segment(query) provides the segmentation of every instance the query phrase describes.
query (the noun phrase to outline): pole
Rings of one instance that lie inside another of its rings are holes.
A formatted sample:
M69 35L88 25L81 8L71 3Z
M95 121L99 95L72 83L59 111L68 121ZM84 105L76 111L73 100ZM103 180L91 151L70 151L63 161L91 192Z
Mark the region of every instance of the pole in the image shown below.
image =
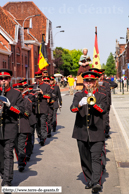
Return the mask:
M124 94L124 82L122 78L122 94Z
M121 82L122 80L120 78L120 93L121 91Z
M128 77L127 79L127 93L128 91Z

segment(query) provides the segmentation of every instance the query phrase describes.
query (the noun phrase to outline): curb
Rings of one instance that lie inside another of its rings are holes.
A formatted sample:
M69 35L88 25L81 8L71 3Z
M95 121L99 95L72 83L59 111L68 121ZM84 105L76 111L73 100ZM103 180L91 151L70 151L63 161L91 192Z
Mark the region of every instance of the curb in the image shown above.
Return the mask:
M121 131L123 135L126 142L126 144L129 150L129 139L123 126L116 111L114 106L112 102L112 105L113 111L115 115L119 125L121 129Z

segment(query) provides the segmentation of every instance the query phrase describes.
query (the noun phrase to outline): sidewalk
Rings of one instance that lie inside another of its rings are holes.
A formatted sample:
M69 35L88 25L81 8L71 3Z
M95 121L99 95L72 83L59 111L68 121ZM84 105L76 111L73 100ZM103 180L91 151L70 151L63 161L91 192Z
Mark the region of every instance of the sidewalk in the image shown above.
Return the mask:
M113 130L111 127L111 135L114 151L115 156L115 160L117 165L119 176L120 186L121 190L121 194L128 194L129 192L129 180L128 182L129 176L129 93L125 88L125 91L123 95L121 91L120 93L120 89L115 89L115 94L112 94L112 105L111 112L113 112L112 118L110 113L111 126L113 126Z

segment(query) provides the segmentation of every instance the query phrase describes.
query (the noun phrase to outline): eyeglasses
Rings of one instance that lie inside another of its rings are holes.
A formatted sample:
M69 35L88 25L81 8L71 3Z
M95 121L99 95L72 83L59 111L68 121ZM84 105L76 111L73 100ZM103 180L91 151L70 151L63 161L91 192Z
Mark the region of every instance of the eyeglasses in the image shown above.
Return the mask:
M0 77L0 80L8 80L10 78L8 77Z

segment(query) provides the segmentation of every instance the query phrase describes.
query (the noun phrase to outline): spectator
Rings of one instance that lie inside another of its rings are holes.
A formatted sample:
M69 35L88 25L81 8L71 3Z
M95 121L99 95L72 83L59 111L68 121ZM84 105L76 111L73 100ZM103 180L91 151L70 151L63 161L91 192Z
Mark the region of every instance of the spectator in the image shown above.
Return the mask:
M73 95L74 85L74 79L71 74L70 76L69 74L68 79L69 89L70 95Z

